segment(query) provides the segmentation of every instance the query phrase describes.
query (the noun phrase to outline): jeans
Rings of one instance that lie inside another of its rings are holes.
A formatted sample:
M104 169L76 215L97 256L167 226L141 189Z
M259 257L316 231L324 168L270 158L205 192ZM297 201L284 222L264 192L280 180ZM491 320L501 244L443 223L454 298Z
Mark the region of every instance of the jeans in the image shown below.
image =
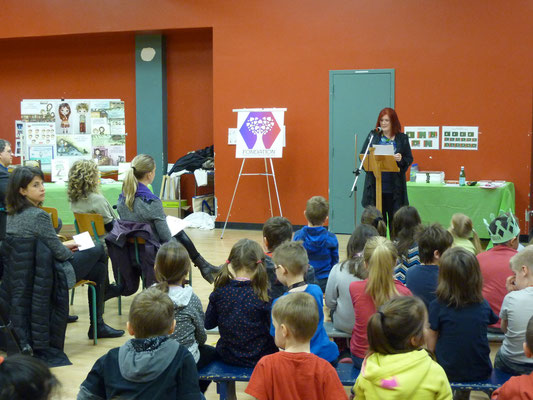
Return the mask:
M533 370L533 363L517 363L512 361L501 355L501 348L497 353L495 358L494 367L498 369L514 376L530 374Z
M354 368L359 369L361 369L364 358L360 358L352 354L351 355L351 356Z

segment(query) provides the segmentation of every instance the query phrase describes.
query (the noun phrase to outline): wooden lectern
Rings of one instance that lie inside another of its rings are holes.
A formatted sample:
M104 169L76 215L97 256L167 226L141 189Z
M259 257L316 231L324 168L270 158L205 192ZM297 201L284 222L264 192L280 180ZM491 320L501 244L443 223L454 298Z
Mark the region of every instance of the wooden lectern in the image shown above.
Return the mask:
M382 213L382 172L399 172L400 170L397 163L392 155L374 155L375 148L371 147L365 160L363 166L366 172L373 172L376 180L376 206ZM362 153L359 158L362 160L364 155Z

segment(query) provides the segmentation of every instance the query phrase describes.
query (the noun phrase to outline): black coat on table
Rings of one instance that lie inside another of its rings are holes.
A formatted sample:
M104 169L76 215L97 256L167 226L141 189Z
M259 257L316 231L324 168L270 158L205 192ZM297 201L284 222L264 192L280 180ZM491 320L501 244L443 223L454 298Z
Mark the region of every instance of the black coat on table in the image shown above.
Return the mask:
M409 204L407 194L406 177L406 173L413 160L409 140L406 134L400 132L395 135L396 147L396 153L402 154L402 160L396 163L400 169L399 173L394 173L393 178L393 200L394 210ZM365 207L369 205L376 206L376 180L373 172L366 172L362 201L362 206ZM372 141L372 145L379 144L380 138L380 134L374 134ZM370 133L366 139L363 145L361 154L364 154L370 139Z

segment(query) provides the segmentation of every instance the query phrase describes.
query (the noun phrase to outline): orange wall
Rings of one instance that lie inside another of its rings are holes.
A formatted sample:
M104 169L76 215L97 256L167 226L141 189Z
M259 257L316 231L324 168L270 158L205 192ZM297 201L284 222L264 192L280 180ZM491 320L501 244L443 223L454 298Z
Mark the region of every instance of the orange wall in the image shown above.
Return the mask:
M135 60L133 54L135 47L134 34L96 34L45 38L0 40L0 53L2 57L0 64L0 106L1 137L9 140L14 144L14 121L20 118L20 101L24 99L50 99L65 98L78 99L119 98L124 100L127 132L127 158L130 159L136 155L136 146ZM19 163L18 158L14 158L14 163Z
M234 148L226 145L227 129L236 125L236 115L230 110L242 107L287 107L286 123L288 135L284 158L275 162L284 214L297 224L305 223L302 212L307 198L314 194L328 195L328 71L339 69L395 68L396 72L396 108L403 125L473 125L481 127L480 151L417 151L414 156L423 169L443 169L449 179L457 177L460 164L464 165L469 179L503 179L515 182L518 214L524 230L524 210L530 203L533 64L533 4L530 0L490 1L437 0L430 2L415 0L348 0L333 2L284 1L274 0L269 3L239 0L233 2L148 0L116 1L113 8L102 0L81 3L50 0L38 6L33 2L8 0L2 10L4 20L0 28L0 38L12 37L83 34L98 32L154 31L212 27L213 109L213 131L216 154L216 190L219 203L219 219L224 221L241 161L234 159ZM236 222L263 222L268 215L265 183L261 178L243 178L230 219ZM169 144L184 142L183 133L169 119ZM176 79L169 80L169 115L180 106L172 86ZM10 128L15 117L0 110L0 121ZM3 104L19 102L10 91L1 93ZM198 47L193 58L205 67L208 62ZM191 119L201 132L207 132L205 120ZM246 162L247 170L261 169L261 162ZM83 83L73 82L63 90L78 90ZM132 79L127 75L116 84L131 84ZM57 48L58 59L65 60L66 54ZM18 45L27 41L16 39L8 42ZM173 64L173 51L169 51L169 65ZM14 67L21 69L20 61L13 61ZM25 80L21 89L29 90ZM127 121L128 126L134 127L134 121ZM134 112L133 104L126 109ZM29 44L40 40L28 39Z

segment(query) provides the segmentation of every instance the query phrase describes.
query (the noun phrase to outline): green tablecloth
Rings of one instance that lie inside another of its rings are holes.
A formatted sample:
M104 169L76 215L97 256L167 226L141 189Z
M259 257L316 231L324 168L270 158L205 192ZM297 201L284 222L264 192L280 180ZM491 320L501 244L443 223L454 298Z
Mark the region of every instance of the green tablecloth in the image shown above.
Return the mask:
M515 211L515 192L513 183L507 182L502 188L486 189L477 186L452 186L407 182L409 203L417 209L424 224L438 222L448 229L452 215L456 213L462 213L470 217L474 223L474 227L480 238L488 239L489 235L483 222L483 218L490 220L490 213L498 215L500 210L510 210Z
M44 206L57 208L59 217L64 224L74 224L74 217L69 204L67 193L67 183L63 184L51 183L45 183L46 194L45 199ZM108 184L102 184L100 191L112 206L117 204L118 198L122 190L122 185L121 181L116 183Z

